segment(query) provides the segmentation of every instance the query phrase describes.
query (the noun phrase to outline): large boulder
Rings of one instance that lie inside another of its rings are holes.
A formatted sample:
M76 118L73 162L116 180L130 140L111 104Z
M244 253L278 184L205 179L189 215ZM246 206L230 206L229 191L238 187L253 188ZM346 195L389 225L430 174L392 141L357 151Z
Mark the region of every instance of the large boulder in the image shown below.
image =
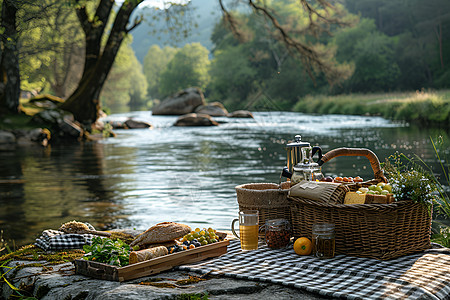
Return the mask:
M202 114L191 113L189 114L183 115L178 118L174 125L175 126L217 126L218 124L217 122L212 119L210 115Z
M72 114L66 111L61 110L57 109L47 109L49 110L44 110L38 113L33 116L32 121L37 124L45 125L51 128L55 136L62 138L67 138L65 137L74 138L79 138L83 136L84 132L82 127L74 118Z
M202 92L199 88L191 87L193 88L188 88L177 93L172 96L165 99L159 104L155 106L152 110L152 115L182 115L194 112L197 107L201 105L205 105L204 96Z
M200 113L218 117L227 116L228 112L221 102L213 102L211 103L206 104L208 105L203 105L199 106L195 109L195 113Z

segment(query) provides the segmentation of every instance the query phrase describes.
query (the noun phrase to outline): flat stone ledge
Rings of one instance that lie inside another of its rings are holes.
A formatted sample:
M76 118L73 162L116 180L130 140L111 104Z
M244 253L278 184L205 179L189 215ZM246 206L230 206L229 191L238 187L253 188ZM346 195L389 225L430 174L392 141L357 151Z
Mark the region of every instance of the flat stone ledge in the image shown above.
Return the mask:
M155 275L124 282L100 280L80 275L75 275L75 269L72 263L51 266L51 270L43 271L43 267L26 267L15 272L11 271L7 275L8 280L17 287L21 285L32 287L33 296L39 299L92 299L105 300L122 299L126 300L145 299L178 299L181 295L192 294L200 295L207 294L209 299L248 299L252 300L269 299L307 299L314 300L327 298L301 290L280 285L254 281L212 276L205 276L206 280L174 288L160 287L138 284L147 281L157 278L166 283L173 284L180 279L187 279L190 275L199 277L203 275L192 272L178 271L168 271ZM8 299L13 292L4 281L0 286L0 299ZM37 263L25 261L18 262L9 262L11 267L21 264Z

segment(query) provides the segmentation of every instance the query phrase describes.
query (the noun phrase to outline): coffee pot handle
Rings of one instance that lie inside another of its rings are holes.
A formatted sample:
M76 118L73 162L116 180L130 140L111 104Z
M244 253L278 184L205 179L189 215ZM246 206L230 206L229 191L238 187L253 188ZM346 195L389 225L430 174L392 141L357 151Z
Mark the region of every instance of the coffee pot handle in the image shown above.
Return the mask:
M282 171L281 176L282 177L291 178L293 174L290 172L287 166L285 166Z
M318 153L318 160L315 162L319 162L322 158L323 154L322 156L322 149L318 146L314 146L312 149L312 153L311 157L312 157L316 154L314 153Z

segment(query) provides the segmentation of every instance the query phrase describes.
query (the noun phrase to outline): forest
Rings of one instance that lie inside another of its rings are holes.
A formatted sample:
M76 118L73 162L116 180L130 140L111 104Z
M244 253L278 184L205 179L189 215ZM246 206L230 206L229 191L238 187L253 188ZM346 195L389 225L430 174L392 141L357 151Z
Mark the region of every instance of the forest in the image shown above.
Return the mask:
M211 23L203 23L198 27L195 9L200 0L193 0L180 9L173 6L170 23L166 11L146 8L133 13L148 22L162 18L168 22L159 21L147 35L166 34L162 42L149 46L142 63L138 59L133 48L133 30L127 31L101 92L100 99L103 110L114 111L150 109L155 101L159 101L183 88L198 86L203 90L207 101L220 101L232 110L247 107L262 97L271 101L273 110L291 110L300 99L317 95L358 94L448 89L450 85L450 2L443 0L380 1L368 0L354 0L332 1L332 10L317 4L317 14L311 16L296 0L263 1L265 6L278 20L280 27L320 56L320 64L311 63L310 58L292 48L268 16L257 10L232 6L229 1L229 12L234 14L235 29L222 16L209 19ZM66 99L75 91L83 75L86 39L73 2L45 0L39 5L29 1L18 7L17 22L18 26L17 47L20 70L20 86L23 96L50 94ZM211 36L205 41L204 26L211 26ZM93 11L99 1L87 2L87 10ZM219 1L207 1L210 8L218 10ZM201 29L204 35L197 42L192 37ZM113 23L110 17L105 27L110 28ZM174 31L182 35L172 39ZM108 42L103 36L102 47ZM320 25L310 21L324 21ZM119 11L116 7L112 15Z

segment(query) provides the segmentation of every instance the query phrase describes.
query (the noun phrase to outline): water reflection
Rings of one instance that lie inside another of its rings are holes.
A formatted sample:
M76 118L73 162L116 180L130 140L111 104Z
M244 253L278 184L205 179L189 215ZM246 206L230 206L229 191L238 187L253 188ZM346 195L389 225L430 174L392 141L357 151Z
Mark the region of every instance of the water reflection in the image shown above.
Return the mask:
M278 182L286 159L285 144L297 134L313 145L320 145L325 152L338 147L365 147L374 151L382 161L397 150L418 155L433 168L439 170L429 138L440 135L448 142L447 132L437 129L419 129L401 124L394 124L381 118L348 116L310 116L297 113L255 113L255 119L222 119L223 124L217 127L205 128L185 128L171 127L177 117L163 116L153 116L147 111L110 116L116 120L131 117L149 122L156 127L152 130L117 130L118 137L98 142L79 143L53 146L49 149L25 148L14 151L0 151L0 227L7 239L15 239L19 244L30 243L43 229L58 228L61 223L75 219L92 223L98 229L106 229L115 227L146 228L160 221L178 221L193 226L210 226L220 229L228 229L238 209L234 187L240 184L254 182ZM365 157L338 157L325 164L322 171L327 175L359 176L372 179L373 173L370 164Z

